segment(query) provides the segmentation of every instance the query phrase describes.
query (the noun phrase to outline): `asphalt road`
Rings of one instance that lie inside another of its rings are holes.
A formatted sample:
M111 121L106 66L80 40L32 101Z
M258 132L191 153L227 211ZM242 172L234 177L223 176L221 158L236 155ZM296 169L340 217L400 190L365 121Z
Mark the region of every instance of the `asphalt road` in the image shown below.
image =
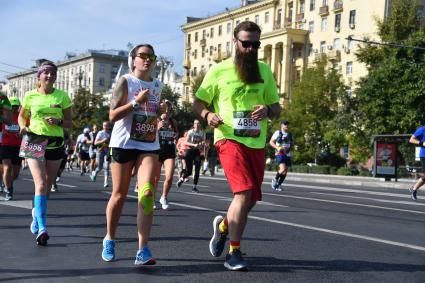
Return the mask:
M156 209L150 244L151 249L158 262L156 266L136 268L133 263L137 248L136 211L136 194L131 187L117 233L117 262L107 263L101 260L101 243L105 233L105 210L111 188L103 188L102 176L93 184L86 175L82 177L76 172L65 172L59 184L59 192L52 194L48 204L48 227L51 238L47 247L36 246L34 236L29 232L31 200L33 196L33 185L29 171L25 170L15 184L15 200L8 202L0 199L0 281L23 282L139 282L240 282L425 282L425 189L421 202L421 193L418 202L412 202L405 190L317 183L307 177L305 181L287 181L284 192L275 192L270 189L270 176L266 177L263 187L263 201L252 210L242 242L242 250L250 266L249 272L229 272L223 267L224 255L220 258L214 258L209 254L208 245L211 236L213 218L227 209L231 196L224 176L201 177L199 184L200 194L191 194L191 184L185 184L179 189L173 188L169 198L171 202L169 210Z

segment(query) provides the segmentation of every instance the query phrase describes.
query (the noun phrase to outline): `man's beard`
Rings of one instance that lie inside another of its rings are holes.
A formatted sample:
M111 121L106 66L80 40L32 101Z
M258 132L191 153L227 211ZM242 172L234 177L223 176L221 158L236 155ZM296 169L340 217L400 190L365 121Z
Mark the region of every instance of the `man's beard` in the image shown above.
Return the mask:
M240 80L246 84L261 83L263 82L260 72L258 64L258 50L253 50L247 53L240 52L240 51L237 47L234 61L236 66L237 73Z

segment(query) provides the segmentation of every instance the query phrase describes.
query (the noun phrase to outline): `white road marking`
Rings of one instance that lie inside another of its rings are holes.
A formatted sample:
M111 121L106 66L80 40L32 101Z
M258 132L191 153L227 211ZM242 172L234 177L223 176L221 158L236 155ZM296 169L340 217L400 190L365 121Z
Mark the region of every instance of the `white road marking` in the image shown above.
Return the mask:
M0 203L2 205L15 207L28 209L32 209L32 201L30 200L19 200L5 201L3 197L0 199L2 200Z
M284 198L291 198L308 200L320 202L334 203L347 205L364 207L375 208L381 209L398 211L416 213L420 214L424 214L424 212L416 211L412 210L408 210L395 208L387 207L372 205L363 204L347 202L330 200L314 198L288 195L277 194L271 193L262 193L264 194L271 195Z
M248 218L266 222L288 226L300 228L315 231L322 232L330 234L342 236L364 240L375 242L388 245L402 247L425 252L425 247L421 246L413 245L400 242L392 241L358 234L350 233L334 230L311 226L271 219L260 217L250 214ZM171 205L205 211L209 211L219 213L226 213L225 211L221 211L209 208L178 203L170 202ZM131 198L137 199L137 196L127 195ZM102 191L107 194L110 194L110 192Z
M63 184L65 183L58 182L57 184L65 187L76 188L78 187L74 185ZM25 178L22 179L26 181L34 182L33 179Z

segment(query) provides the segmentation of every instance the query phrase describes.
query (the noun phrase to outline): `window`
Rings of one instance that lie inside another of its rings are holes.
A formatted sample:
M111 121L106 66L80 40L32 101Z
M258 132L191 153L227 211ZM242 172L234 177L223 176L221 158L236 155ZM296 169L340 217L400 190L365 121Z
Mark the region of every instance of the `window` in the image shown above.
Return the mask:
M321 6L328 6L328 0L322 0L323 5Z
M117 73L118 72L118 68L120 68L116 65L113 65L112 68L112 73Z
M301 1L300 2L300 12L301 14L305 12L305 4L304 0L303 0Z
M226 51L230 52L230 46L231 46L229 41L227 42L226 43Z
M310 33L314 33L314 21L309 21L308 28L308 29Z
M334 46L333 46L335 50L340 50L341 48L341 43L340 38L335 38L334 41Z
M240 20L237 20L236 23L236 27L240 22Z
M202 33L202 39L205 39L206 37L206 30L203 30Z
M270 14L269 12L265 12L265 16L264 21L266 24L269 22L269 18Z
M213 50L213 46L210 46L209 49L209 55L212 56Z
M205 54L205 47L202 47L201 53L201 57L204 58Z
M197 59L197 49L195 49L193 55L194 59Z
M193 76L196 76L197 74L197 67L194 67L193 70Z
M219 25L218 28L218 36L221 36L222 34L222 25Z
M341 14L339 13L340 14L336 14L335 17L335 31L338 32L340 31L341 21Z
M353 65L352 61L348 61L346 64L346 74L349 75L347 74L352 74L353 70L352 69L352 63Z
M227 23L227 34L230 34L231 32L231 23Z
M326 51L326 41L321 41L320 44L320 53L325 53Z
M280 26L281 25L282 15L282 9L278 9L277 11L276 24ZM292 13L287 17L290 18L292 17Z
M195 32L195 36L194 41L197 42L198 40L198 32Z
M354 29L355 28L355 24L356 10L351 10L350 13L349 20L349 24L350 28Z
M348 49L350 50L354 49L356 45L355 41L351 40L349 40L348 43Z
M190 46L191 44L191 34L188 34L187 41L187 45Z
M316 10L315 9L315 0L310 0L310 4L309 8L310 6L310 11Z
M105 81L104 78L99 78L99 86L104 86L105 85Z
M221 44L218 44L217 51L219 53L221 53Z
M351 88L352 87L347 87L345 91L345 93L348 97L352 97L353 92Z
M249 17L248 17L244 19L246 20L244 21L249 21Z
M310 43L309 46L308 52L308 56L312 56L314 52L313 46L314 45Z
M255 20L254 20L257 25L259 25L259 20L260 22L259 15L255 15Z
M99 73L105 73L105 64L100 64L99 67ZM81 74L82 70L82 68L80 65L80 70L79 70Z
M210 31L210 38L213 38L214 36L214 28L211 28Z
M323 17L321 23L321 31L323 32L327 31L327 17Z
M300 23L298 26L298 29L303 30L304 28L304 23Z

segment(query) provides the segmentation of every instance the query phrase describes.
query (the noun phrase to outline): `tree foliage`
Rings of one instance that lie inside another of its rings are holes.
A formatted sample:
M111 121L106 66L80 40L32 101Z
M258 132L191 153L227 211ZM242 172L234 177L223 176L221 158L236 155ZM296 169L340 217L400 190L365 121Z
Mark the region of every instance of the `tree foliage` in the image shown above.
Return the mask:
M350 124L349 115L350 108L348 105L350 98L346 97L344 84L339 73L335 70L331 68L327 68L327 62L325 57L322 61L316 62L314 66L305 69L300 80L294 86L291 99L287 102L282 113L282 119L288 119L290 122L290 130L294 136L297 149L294 153L294 162L299 164L302 163L314 162L322 157L331 155L338 156L339 148L347 144L346 139ZM279 128L279 124L275 122L274 128Z
M87 90L81 88L75 95L73 101L73 128L71 132L75 134L81 133L83 128L95 124L99 126L105 121L109 120L109 107L105 103L105 99L103 94L92 94Z
M392 2L391 13L386 19L378 21L378 34L381 41L394 43L407 46L402 48L396 48L388 46L379 46L368 44L361 46L356 54L359 61L363 62L368 67L368 75L359 81L355 94L356 99L355 132L352 138L354 153L359 160L364 159L371 155L370 139L373 135L382 134L389 134L412 133L414 129L423 123L425 119L425 75L425 62L424 50L407 47L412 46L425 47L425 29L422 15L417 14L417 5L412 5L412 0L397 0Z

